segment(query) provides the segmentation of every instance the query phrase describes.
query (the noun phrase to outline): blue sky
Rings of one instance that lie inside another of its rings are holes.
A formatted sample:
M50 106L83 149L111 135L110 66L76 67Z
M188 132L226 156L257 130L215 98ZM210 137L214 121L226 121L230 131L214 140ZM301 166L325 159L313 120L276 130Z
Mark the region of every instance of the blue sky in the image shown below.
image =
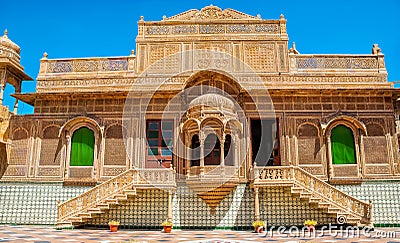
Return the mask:
M333 1L313 0L209 0L184 1L178 0L110 1L99 0L95 1L76 0L60 1L20 1L14 0L1 3L0 30L8 29L10 38L21 47L21 62L28 74L35 79L39 69L39 61L45 51L49 53L49 58L86 57L97 56L121 56L130 54L130 50L135 49L135 38L137 34L137 22L142 14L148 20L161 20L164 14L168 17L194 8L198 9L211 4L224 8L232 8L253 15L261 14L262 19L278 19L282 12L288 21L287 26L290 42L296 41L297 48L301 53L334 54L338 53L349 54L371 54L372 44L378 43L385 55L386 66L389 73L389 81L400 80L400 0L337 0ZM26 82L23 86L23 92L35 92L35 82ZM32 107L20 102L19 113L32 113ZM12 99L7 98L4 103L9 106L14 103ZM6 88L6 96L14 90Z

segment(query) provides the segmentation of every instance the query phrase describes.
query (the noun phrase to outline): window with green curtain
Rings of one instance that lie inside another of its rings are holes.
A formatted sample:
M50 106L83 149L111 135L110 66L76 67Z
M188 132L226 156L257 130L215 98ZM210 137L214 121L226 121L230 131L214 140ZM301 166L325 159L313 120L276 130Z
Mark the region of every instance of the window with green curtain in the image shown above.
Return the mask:
M333 129L331 135L331 144L332 158L333 164L355 164L356 162L355 148L354 137L351 129L343 125L339 125Z
M82 127L77 130L73 133L72 140L71 150L70 163L71 166L93 166L94 154L94 147L95 141L94 132L88 128Z

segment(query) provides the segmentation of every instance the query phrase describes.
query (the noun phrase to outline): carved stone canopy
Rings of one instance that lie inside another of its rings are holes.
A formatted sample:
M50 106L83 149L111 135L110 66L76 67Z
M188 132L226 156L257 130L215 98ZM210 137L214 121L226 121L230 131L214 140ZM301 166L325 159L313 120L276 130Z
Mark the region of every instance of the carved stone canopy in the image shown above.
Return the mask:
M257 17L246 14L232 9L227 9L223 10L220 8L216 6L211 5L203 8L201 10L193 9L185 12L165 19L166 20L188 20L199 21L222 20L245 19L260 19L259 15Z
M6 30L5 29L4 34L1 38L0 36L0 48L3 49L7 49L5 50L16 52L14 53L20 54L20 47L8 38L8 31Z
M208 93L210 94L205 94L196 98L191 101L189 105L189 109L198 106L205 106L215 108L220 107L233 111L234 109L234 103L230 99L218 94L214 93Z

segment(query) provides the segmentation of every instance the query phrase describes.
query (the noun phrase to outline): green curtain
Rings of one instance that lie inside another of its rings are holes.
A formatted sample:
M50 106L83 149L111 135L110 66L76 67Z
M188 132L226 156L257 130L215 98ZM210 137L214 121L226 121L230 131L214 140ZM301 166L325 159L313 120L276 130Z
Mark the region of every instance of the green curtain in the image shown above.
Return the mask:
M332 130L331 137L331 147L333 164L356 164L355 148L354 139L352 131L347 127L343 125L339 125Z
M85 127L82 127L74 132L72 139L71 153L70 164L72 166L93 166L94 154L94 144L95 140L93 131Z

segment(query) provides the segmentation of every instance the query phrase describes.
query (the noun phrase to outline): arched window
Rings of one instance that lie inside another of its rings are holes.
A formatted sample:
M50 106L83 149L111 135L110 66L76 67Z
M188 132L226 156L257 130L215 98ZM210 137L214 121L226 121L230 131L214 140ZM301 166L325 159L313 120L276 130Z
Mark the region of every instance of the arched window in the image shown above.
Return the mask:
M192 151L191 158L191 166L199 166L200 164L200 159L199 161L200 155L200 148L199 150L200 145L199 136L196 134L192 136L191 147Z
M334 164L356 164L355 145L352 130L347 127L343 125L339 125L333 129L331 135L331 140L332 162Z
M220 142L218 138L215 134L209 134L206 139L204 143L204 156L205 154L204 163L206 165L219 165L220 163Z
M95 139L93 131L86 127L82 127L74 132L72 138L71 151L70 166L93 166L94 156L94 149Z

